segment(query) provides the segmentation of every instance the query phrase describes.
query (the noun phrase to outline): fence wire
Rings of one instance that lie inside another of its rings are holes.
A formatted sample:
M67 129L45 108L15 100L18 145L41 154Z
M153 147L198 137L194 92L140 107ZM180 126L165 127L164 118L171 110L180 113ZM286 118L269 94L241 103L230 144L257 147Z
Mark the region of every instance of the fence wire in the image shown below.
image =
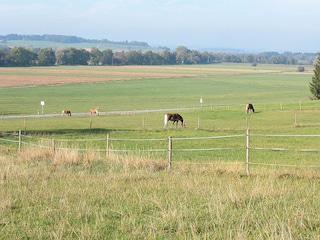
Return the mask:
M34 136L19 134L15 132L11 133L1 133L0 141L9 143L35 147L46 149L51 149L65 151L75 150L78 151L88 151L88 148L54 147L48 144L39 143L41 141L47 141L52 143L53 139L47 138L38 138ZM305 152L320 152L320 149L302 148L269 147L271 148L263 147L242 146L240 147L228 147L206 148L178 148L170 149L174 152L213 151L224 151L241 150L245 151L247 149L261 151L282 151ZM172 138L170 139L173 141L199 140L216 139L221 139L243 137L285 137L320 137L320 134L239 134L237 135L216 136L202 137ZM146 139L124 138L114 138L104 137L106 138L72 139L55 139L56 142L85 142L92 141L90 142L99 141L135 141L139 142L148 141L168 141L169 138L152 138ZM168 152L168 148L146 149L114 149L108 148L90 149L91 151L102 152L127 153L160 152ZM250 165L280 166L283 167L296 167L301 166L294 164L283 164L263 163L259 163L250 161ZM21 138L28 139L36 139L38 143L27 142L21 140ZM302 166L300 167L320 168L320 165L314 165ZM20 140L12 139L8 138L20 137Z

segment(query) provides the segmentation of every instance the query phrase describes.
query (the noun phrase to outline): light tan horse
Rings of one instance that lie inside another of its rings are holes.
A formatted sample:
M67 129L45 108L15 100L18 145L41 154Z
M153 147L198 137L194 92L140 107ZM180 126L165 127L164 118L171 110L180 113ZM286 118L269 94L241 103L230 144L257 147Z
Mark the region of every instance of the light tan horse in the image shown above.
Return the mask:
M62 116L66 115L71 116L71 111L69 110L62 110L61 116Z
M91 108L90 111L90 115L100 116L99 115L99 110L98 112L99 108Z

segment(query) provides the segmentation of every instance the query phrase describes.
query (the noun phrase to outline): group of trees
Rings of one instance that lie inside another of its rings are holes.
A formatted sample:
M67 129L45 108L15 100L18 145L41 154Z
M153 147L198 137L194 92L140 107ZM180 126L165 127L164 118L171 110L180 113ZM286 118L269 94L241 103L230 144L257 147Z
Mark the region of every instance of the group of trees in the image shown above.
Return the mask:
M105 39L100 40L94 39L86 39L81 37L64 35L47 34L41 35L27 35L13 34L10 34L6 35L0 35L0 41L4 43L8 42L9 41L15 41L17 40L22 41L47 41L61 43L92 43L96 44L107 43L121 45L129 45L140 46L149 47L149 46L146 42L132 41L112 41Z
M190 50L183 46L179 46L174 51L164 50L160 52L155 52L149 51L143 52L138 50L122 51L118 51L114 52L109 49L101 51L97 48L93 48L89 51L84 49L71 48L59 49L55 50L51 48L30 49L22 47L4 48L0 48L0 66L31 66L70 65L163 65L186 64L207 64L223 62L236 63L263 64L312 64L317 57L317 53L297 53L285 52L281 54L277 52L265 52L257 54L247 53L215 53L206 51L202 52L197 50Z

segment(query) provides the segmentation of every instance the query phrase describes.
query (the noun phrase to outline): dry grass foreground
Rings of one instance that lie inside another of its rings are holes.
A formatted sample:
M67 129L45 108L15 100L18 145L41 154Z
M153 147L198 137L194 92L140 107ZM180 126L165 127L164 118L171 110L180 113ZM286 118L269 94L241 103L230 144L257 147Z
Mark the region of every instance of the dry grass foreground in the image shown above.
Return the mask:
M75 152L60 152L55 154L51 151L28 148L20 154L13 154L7 149L1 149L7 156L0 156L0 193L2 197L0 205L0 236L4 239L172 239L319 239L320 221L318 216L320 188L319 172L307 170L280 170L256 169L257 174L249 177L241 174L243 165L236 163L227 166L219 162L205 166L195 165L175 164L170 171L166 170L165 163L155 163L150 159L140 159L115 155L108 160L102 159L95 153L80 154Z

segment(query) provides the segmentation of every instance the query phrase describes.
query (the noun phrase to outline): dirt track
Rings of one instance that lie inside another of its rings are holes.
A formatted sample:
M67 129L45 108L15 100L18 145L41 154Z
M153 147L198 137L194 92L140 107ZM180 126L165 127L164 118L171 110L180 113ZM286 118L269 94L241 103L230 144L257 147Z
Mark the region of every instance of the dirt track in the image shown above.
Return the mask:
M176 110L178 109L175 108L173 109L161 109L149 110L151 109L145 110L131 110L117 111L103 112L99 112L99 116L114 114L123 115L127 115L141 113L161 112L177 111ZM26 118L38 118L57 117L61 117L61 114L59 113L55 113L57 114L47 114L27 115L2 115L1 118L7 119ZM89 116L90 118L90 114L88 113L72 113L72 116ZM188 110L193 109L195 108L179 108L179 110ZM65 116L62 117L70 117L65 115Z

